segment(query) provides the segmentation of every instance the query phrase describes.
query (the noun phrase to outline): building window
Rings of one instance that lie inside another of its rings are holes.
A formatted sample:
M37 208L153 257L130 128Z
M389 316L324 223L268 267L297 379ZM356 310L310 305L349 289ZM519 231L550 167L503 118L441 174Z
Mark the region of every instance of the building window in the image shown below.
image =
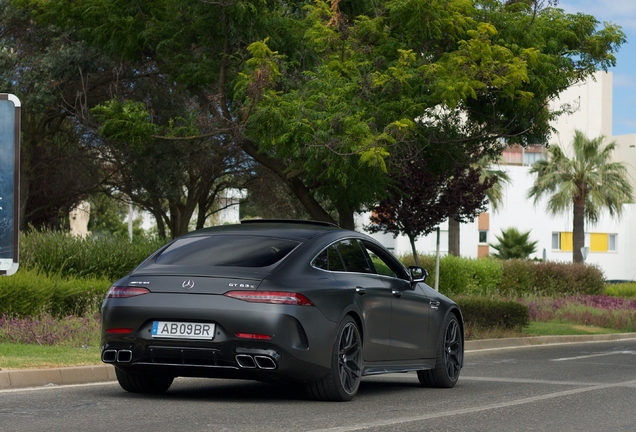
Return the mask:
M486 230L479 230L479 243L487 243L488 241L488 231Z
M526 166L530 166L539 161L545 159L543 153L539 152L524 152L524 156L523 154L524 159L523 164Z
M597 233L585 233L584 246L588 248L589 252L601 252L616 251L617 247L617 234ZM573 232L552 232L552 250L569 251L573 250Z

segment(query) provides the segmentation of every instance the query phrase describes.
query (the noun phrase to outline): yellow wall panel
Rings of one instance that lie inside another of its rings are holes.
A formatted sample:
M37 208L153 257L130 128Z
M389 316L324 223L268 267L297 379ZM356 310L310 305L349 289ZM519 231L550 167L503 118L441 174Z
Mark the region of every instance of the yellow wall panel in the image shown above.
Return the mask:
M590 233L590 252L608 252L608 234L604 233Z
M573 249L573 233L571 232L561 232L560 235L560 246L561 246L560 250L567 251L572 251Z

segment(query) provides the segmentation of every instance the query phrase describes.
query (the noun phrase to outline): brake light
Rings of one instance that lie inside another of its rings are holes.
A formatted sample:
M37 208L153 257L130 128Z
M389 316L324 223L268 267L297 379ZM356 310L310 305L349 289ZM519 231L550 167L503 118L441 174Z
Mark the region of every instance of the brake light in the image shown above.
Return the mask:
M240 300L249 302L277 304L308 306L316 306L307 297L299 293L275 291L229 291L223 295Z
M113 286L112 285L107 293L106 298L126 298L146 294L151 292L147 288L139 287L114 286Z
M271 339L271 336L263 334L240 333L234 333L236 337L247 339L267 340Z
M111 334L123 334L132 333L133 329L131 328L109 328L111 329L106 329L106 331L104 332Z

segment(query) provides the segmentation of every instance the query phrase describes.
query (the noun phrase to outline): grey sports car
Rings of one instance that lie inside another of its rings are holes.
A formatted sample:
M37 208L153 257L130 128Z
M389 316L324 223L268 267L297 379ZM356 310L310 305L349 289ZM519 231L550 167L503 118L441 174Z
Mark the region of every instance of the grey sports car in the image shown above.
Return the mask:
M361 376L397 372L416 371L420 384L429 387L453 387L457 382L463 362L464 338L462 314L456 303L424 284L428 273L421 267L406 267L378 242L369 236L325 223L305 221L267 221L257 220L195 231L168 243L110 288L102 305L102 361L114 364L120 386L129 392L158 393L167 391L176 376L227 378L295 382L305 386L310 396L322 400L347 401L357 393Z

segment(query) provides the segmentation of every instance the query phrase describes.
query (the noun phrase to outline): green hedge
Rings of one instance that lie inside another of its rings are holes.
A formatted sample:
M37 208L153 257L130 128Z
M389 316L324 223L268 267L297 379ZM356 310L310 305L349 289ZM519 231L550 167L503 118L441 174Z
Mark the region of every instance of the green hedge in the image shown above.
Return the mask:
M65 279L57 277L49 277L34 271L20 269L17 273L9 277L0 277L0 315L4 313L10 316L22 317L27 316L38 316L44 313L49 313L54 316L84 315L88 313L97 311L111 283L108 279L87 278L83 279Z
M604 292L607 295L615 297L636 298L636 282L626 282L624 283L606 284Z
M468 327L484 329L494 328L515 329L521 329L529 324L529 307L513 301L506 301L485 297L468 297L466 298L457 298L456 300L462 311L463 318L466 326Z
M602 271L597 266L570 263L540 262L525 260L506 260L501 262L503 267L503 277L497 288L497 292L502 295L516 296L530 294L544 296L556 296L580 294L585 295L599 295L603 293L604 287L604 279Z
M530 295L539 295L556 296L578 294L595 295L604 293L604 277L602 272L597 266L568 263L542 262L527 260L470 259L448 255L440 258L439 291L448 296L475 295L498 295L510 297ZM420 258L420 264L431 273L427 283L432 286L435 276L435 257L428 255ZM415 265L412 256L400 257L405 265Z
M50 276L81 278L107 278L113 280L121 278L133 269L149 255L163 245L165 241L150 237L137 236L131 244L128 238L119 236L98 238L92 237L83 238L71 236L62 232L42 232L32 231L26 234L22 234L20 238L20 266L25 269L38 271Z
M499 262L495 260L480 260L463 258L447 255L440 258L440 292L450 296L479 294L486 295L494 293L498 284L502 277L502 268ZM420 265L428 270L430 275L427 283L432 286L435 276L435 257L427 255L420 257ZM400 257L405 265L415 265L412 256Z

